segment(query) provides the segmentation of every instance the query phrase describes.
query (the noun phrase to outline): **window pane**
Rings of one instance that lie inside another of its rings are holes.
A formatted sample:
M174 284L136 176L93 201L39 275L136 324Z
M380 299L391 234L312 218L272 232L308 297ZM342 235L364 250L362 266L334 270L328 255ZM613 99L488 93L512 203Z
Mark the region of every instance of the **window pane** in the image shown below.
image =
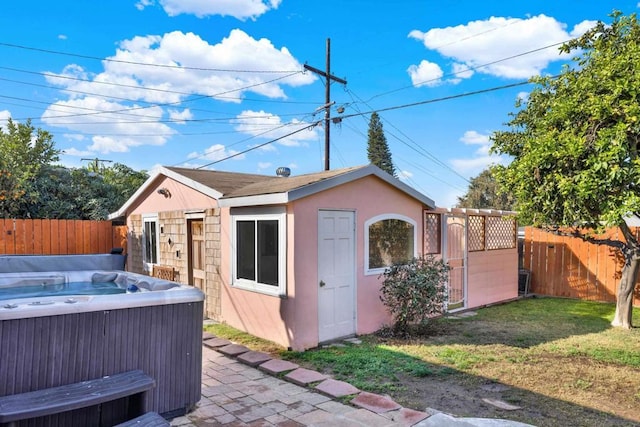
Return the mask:
M157 244L156 225L156 221L144 221L144 235L145 257L144 262L157 264Z
M258 282L264 284L278 286L278 220L266 220L264 221L258 221Z
M414 228L412 224L398 219L387 219L376 222L369 227L369 269L387 267L397 263L405 262L412 258L414 254Z
M236 254L237 278L251 280L255 280L255 221L237 221L236 226L236 239L237 249Z

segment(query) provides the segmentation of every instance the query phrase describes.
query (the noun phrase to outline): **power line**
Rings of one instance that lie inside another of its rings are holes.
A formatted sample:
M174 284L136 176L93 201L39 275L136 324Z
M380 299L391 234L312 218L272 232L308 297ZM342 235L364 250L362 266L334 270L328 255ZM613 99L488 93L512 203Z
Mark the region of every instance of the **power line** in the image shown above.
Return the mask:
M276 73L281 74L292 73L297 73L301 71L285 70L253 70L231 69L224 69L200 67L195 67L179 65L146 63L133 61L121 60L110 58L105 58L87 55L73 53L46 49L8 43L0 42L0 46L15 48L59 55L109 62L154 67L174 69L181 69L199 71L235 73L254 73L261 74Z
M76 78L68 76L60 76L50 73L35 72L7 67L0 67L2 69L33 74L41 75L45 77L49 77L73 80L93 84L98 84L122 87L140 90L144 90L188 96L193 94L191 93L164 89L152 88L141 86L121 84ZM285 79L301 72L296 72L288 75L275 78L267 81L233 89L213 95L201 95L197 99L212 98L217 98L229 93L238 92L274 82L280 80ZM127 111L150 108L155 106L172 105L179 104L183 101L177 101L177 102L161 104L155 104L145 107L134 107L121 110L111 111L106 112L111 113L122 111ZM94 113L79 114L69 115L70 116L100 114L98 111ZM59 89L65 91L74 92L74 90L66 89ZM110 98L109 95L102 94L101 97ZM62 118L67 116L57 116L51 118ZM129 102L137 102L134 99Z
M444 78L454 76L487 67L495 64L513 59L543 50L566 43L571 40L567 40L565 41L556 43L524 52L504 58L498 60L472 67L465 68L465 69L443 75L443 76L419 82L416 84L406 86L379 94L369 98L365 103L377 98L411 88L414 88L431 82L438 81Z
M341 117L342 119L358 116L365 114L370 114L374 112L379 112L388 111L411 107L421 105L449 100L485 93L531 84L533 84L529 80L505 85L475 91L467 92L460 94L416 102L407 104L403 104L395 106L372 110L362 113L347 115ZM554 76L550 76L550 78L556 78L560 76L556 75Z
M226 157L206 164L199 167L195 169L201 169L221 162L238 156L273 143L293 135L306 130L311 129L321 123L321 121L317 121L297 130L277 138L271 140L253 147L247 149L237 153L235 153Z

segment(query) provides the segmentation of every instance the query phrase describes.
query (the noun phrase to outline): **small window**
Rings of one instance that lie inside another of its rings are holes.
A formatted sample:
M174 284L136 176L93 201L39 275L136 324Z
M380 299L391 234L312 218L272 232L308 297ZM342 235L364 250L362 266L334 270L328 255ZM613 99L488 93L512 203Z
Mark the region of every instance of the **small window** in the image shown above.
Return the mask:
M143 219L143 233L142 237L143 243L143 260L146 271L151 271L154 264L158 264L159 251L158 222L158 216L145 216Z
M384 272L385 268L397 263L401 263L409 260L417 255L416 244L416 223L411 219L403 216L395 215L386 215L373 218L365 223L365 264L366 274L379 274Z
M285 217L283 209L279 210L283 213L272 213L272 208L264 213L249 211L245 213L232 212L233 242L233 286L275 295L284 295L286 290L285 283L286 279L285 262L286 255L285 234Z

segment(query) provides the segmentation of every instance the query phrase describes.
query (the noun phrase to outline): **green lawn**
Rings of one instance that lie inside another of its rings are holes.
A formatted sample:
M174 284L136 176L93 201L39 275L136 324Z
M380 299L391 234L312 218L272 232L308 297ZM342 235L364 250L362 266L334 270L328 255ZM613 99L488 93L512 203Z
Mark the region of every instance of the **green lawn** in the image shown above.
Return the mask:
M219 336L332 375L335 379L344 380L363 390L390 395L403 405L421 410L428 406L458 415L481 415L515 419L540 426L555 425L565 419L572 419L572 425L633 425L640 422L640 329L624 330L611 328L609 324L616 308L610 304L551 298L532 298L478 310L476 316L461 319L443 318L434 322L430 335L401 340L374 335L360 337L363 344L323 348L302 352L288 352L274 344L240 333L223 325L207 326L208 330ZM508 389L499 395L500 399L524 407L522 411L498 412L485 408L480 398L488 393L482 388L488 384L500 384ZM640 324L640 309L634 309L634 319ZM455 393L455 400L447 402L446 395Z

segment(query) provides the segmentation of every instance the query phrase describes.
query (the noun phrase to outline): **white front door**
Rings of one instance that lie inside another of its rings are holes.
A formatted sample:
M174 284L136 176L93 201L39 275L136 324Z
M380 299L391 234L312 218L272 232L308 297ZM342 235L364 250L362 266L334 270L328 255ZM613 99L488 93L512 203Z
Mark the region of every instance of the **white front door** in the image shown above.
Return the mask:
M355 324L356 319L355 304L355 213L351 211L329 211L323 210L319 212L318 227L318 239L319 243L318 254L318 300L319 342L323 342L346 336L354 335L356 331Z

